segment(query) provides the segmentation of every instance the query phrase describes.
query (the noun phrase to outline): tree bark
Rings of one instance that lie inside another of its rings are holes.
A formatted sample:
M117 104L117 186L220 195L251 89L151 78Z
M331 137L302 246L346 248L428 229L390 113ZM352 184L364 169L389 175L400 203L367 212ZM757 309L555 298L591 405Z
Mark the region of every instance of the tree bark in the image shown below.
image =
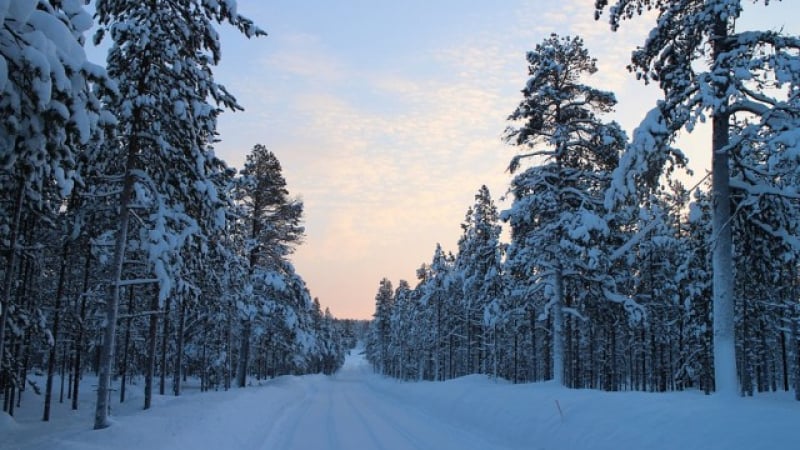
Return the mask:
M73 381L72 406L72 410L78 410L78 398L82 367L81 359L83 351L83 341L85 326L86 299L88 292L88 286L91 261L91 252L87 252L84 270L84 277L80 303L79 318L79 326L75 344L75 356Z
M231 386L232 358L232 325L233 321L232 316L232 306L229 305L228 313L228 317L225 334L225 357L224 390L227 391Z
M562 309L563 301L563 286L562 271L560 265L555 269L553 290L555 296L551 310L551 314L553 318L553 328L552 341L553 379L556 384L563 387L565 381L564 374L564 346L563 313Z
M794 375L795 400L800 401L800 325L797 324L800 322L800 309L796 305L793 309L795 314L792 320L792 341L794 345L795 360Z
M159 308L159 293L157 287L151 299L150 308L151 312L149 324L148 339L148 356L145 377L144 410L150 409L152 402L153 380L155 371L156 359L156 348L158 320L158 314L156 314Z
M729 141L729 112L720 110L712 117L712 179L713 211L712 228L714 237L712 258L713 268L713 319L714 341L714 368L716 392L728 396L736 396L738 392L734 326L734 288L732 246L730 184L728 145ZM728 34L728 25L726 20L718 18L715 24L713 46L714 60L719 61L720 54L726 50L724 41ZM717 86L719 94L723 95L725 86Z
M18 279L24 280L17 292L18 306L22 309L27 309L30 313L37 310L37 300L39 297L34 290L34 281L38 272L41 268L34 264L33 258L24 258L24 267L20 263L20 275ZM24 337L15 345L13 361L23 361L17 366L18 372L16 380L18 380L16 406L18 409L21 405L21 398L26 389L26 384L27 374L30 367L31 353L33 352L32 337L33 327L27 327L24 333ZM35 225L31 219L23 228L28 232L24 242L32 242L32 235Z
M241 388L246 386L246 382L249 354L249 343L250 327L251 325L249 319L242 322L242 335L239 354L239 361L237 371L237 386Z
M204 318L203 323L203 335L202 339L201 360L201 392L204 392L208 390L207 359L207 351L208 329L208 322L207 318Z
M66 343L62 343L62 356L60 372L60 388L59 403L64 403L65 380L67 373L69 354L69 347ZM71 387L71 372L69 376L70 383L69 384ZM69 388L67 394L69 399Z
M116 238L112 268L113 272L111 279L112 284L106 307L106 324L103 343L100 356L100 369L99 373L94 428L99 429L108 427L111 371L114 360L114 349L120 292L120 283L122 276L130 214L129 207L133 198L134 178L133 172L139 147L133 138L128 150L123 187L120 198L118 223L119 227Z
M178 397L181 393L182 368L183 356L185 319L186 309L186 303L185 299L181 299L178 306L179 312L178 326L176 340L176 357L174 371L173 394Z
M132 315L134 312L134 290L133 286L127 286L129 298L127 314L128 314L124 339L123 350L123 355L121 363L120 403L124 403L125 399L128 368L128 359L130 339L132 321L133 319Z
M14 283L14 269L17 264L17 241L20 229L21 217L25 190L23 180L19 184L19 189L15 203L14 217L9 237L10 246L8 255L6 259L6 265L2 295L0 299L0 371L2 373L5 351L4 347L6 324L8 319L12 287Z
M53 382L57 353L58 340L60 329L61 304L64 296L67 261L69 254L69 242L65 242L62 247L61 266L59 272L55 302L53 314L52 340L48 356L47 373L44 404L43 421L49 421L51 408Z
M167 358L169 334L170 332L169 311L171 307L171 298L168 298L165 305L162 332L160 370L160 374L159 395L165 395L166 376L167 370Z

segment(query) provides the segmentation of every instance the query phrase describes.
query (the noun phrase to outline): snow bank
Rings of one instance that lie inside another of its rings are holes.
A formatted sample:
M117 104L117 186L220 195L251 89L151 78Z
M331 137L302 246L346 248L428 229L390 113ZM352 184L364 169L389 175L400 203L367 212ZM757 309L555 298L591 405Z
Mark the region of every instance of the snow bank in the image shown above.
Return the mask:
M472 376L441 383L400 384L386 380L375 381L373 387L387 386L386 391L399 401L406 401L438 417L444 417L469 429L479 429L509 448L584 449L726 449L773 449L794 448L800 440L800 433L796 425L800 419L800 404L784 393L763 395L747 399L725 399L693 391L680 393L603 392L588 390L568 390L549 383L518 385L495 383L485 377Z
M498 449L769 449L795 448L800 440L800 405L790 393L769 393L750 398L727 399L694 391L661 394L634 392L612 393L588 390L568 390L550 383L515 385L481 376L470 376L445 382L406 383L374 375L360 354L351 354L342 370L334 376L279 377L245 389L202 393L190 382L184 397L156 396L152 410L141 411L141 385L129 387L133 396L123 405L113 401L113 426L104 430L92 431L91 378L87 378L80 411L72 412L67 404L56 404L52 423L40 422L41 404L29 392L15 420L0 414L0 449L182 449L186 448L305 449L382 448L386 449L429 448L438 450L483 448Z

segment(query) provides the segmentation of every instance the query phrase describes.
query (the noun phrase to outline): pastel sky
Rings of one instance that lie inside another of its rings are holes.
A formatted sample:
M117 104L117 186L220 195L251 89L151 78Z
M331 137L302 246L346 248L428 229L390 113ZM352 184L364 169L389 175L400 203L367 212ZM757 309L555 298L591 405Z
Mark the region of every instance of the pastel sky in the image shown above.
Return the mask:
M551 33L581 35L601 69L590 81L591 85L616 92L620 103L613 117L630 133L655 100L659 92L636 81L625 69L631 51L643 41L653 22L634 19L612 34L605 18L594 22L592 0L505 0L498 2L471 0L269 0L238 0L239 12L252 19L270 35L250 42L227 27L218 27L223 39L223 57L215 76L238 98L246 111L224 114L218 126L222 141L215 146L218 155L237 168L255 143L263 143L280 158L290 191L305 201L306 238L292 259L311 290L339 318L371 318L379 280L386 276L396 285L401 277L415 285L415 270L424 262L429 262L437 242L455 252L461 222L479 187L485 183L500 206L511 177L505 169L515 150L500 140L508 116L519 102L526 77L525 53ZM795 23L800 11L798 1L770 2L770 7L749 6L741 23L798 33ZM707 134L702 130L682 145L701 173L709 158Z

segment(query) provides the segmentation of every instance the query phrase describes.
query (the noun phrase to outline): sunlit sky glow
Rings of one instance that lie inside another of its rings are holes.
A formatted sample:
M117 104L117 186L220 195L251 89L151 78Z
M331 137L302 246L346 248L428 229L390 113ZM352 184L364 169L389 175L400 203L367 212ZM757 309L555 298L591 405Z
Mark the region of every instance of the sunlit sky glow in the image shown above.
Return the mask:
M238 169L255 143L263 143L281 159L290 192L305 201L306 238L292 258L312 293L338 317L370 318L379 280L386 275L395 285L401 277L416 285L415 270L424 262L429 262L437 242L454 252L464 216L481 184L486 184L496 200L505 193L511 177L505 170L515 150L501 141L506 118L520 100L526 76L525 53L553 31L562 35L581 35L601 68L589 83L617 93L619 104L613 116L630 133L659 95L655 87L645 87L625 70L631 51L643 41L653 22L639 19L624 24L618 33L611 33L605 18L594 22L592 0L506 0L499 2L468 0L408 0L397 2L359 0L238 0L239 10L269 33L269 37L248 41L228 27L218 27L223 39L223 57L215 76L238 98L246 111L224 114L218 126L222 141L215 146L218 155ZM797 33L796 18L800 16L800 6L796 1L772 2L767 8L749 5L742 23ZM707 166L709 134L702 131L681 143L699 173Z

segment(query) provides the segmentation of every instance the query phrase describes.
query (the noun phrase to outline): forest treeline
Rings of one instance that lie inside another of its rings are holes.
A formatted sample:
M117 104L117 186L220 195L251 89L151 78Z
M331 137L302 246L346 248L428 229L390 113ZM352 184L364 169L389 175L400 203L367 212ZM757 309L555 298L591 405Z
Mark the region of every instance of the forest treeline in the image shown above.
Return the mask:
M17 0L0 2L0 192L0 243L2 247L0 315L0 392L4 412L11 414L29 394L44 396L43 420L48 420L56 394L78 408L82 376L93 371L98 376L94 428L106 428L111 395L123 402L133 379L144 392L144 409L150 408L154 392L180 394L187 375L200 378L201 390L243 387L255 380L285 374L332 373L342 364L346 348L353 345L353 321L337 321L311 294L288 258L303 236L303 202L290 195L277 157L263 145L254 145L240 171L231 168L213 154L218 116L225 110L241 110L233 95L214 80L212 70L221 57L216 24L228 24L250 39L266 34L251 21L237 13L235 0L182 1L95 0L93 18L86 12L84 0ZM95 28L94 42L110 42L106 68L87 61L83 48L88 30ZM46 383L37 385L35 374L44 374Z
M513 176L507 195L512 205L499 213L486 187L481 187L461 226L463 232L454 255L437 246L431 261L418 269L415 287L402 279L395 289L387 278L380 281L366 356L381 373L404 379L441 380L480 372L518 382L549 380L573 388L661 391L691 389L735 395L751 395L756 391L793 390L800 401L800 313L798 267L800 244L800 152L800 39L774 31L738 31L735 25L743 10L739 0L617 1L596 0L594 14L599 20L606 11L613 31L645 12L658 20L643 45L635 49L628 69L639 79L659 86L663 94L630 137L605 116L618 106L614 94L587 84L598 68L579 37L551 35L526 54L529 78L521 91L523 98L510 114L504 139L519 150L508 166ZM714 136L706 154L713 160L711 170L697 185L686 186L679 176L688 161L675 139L706 121ZM501 222L510 229L510 243L500 242Z

